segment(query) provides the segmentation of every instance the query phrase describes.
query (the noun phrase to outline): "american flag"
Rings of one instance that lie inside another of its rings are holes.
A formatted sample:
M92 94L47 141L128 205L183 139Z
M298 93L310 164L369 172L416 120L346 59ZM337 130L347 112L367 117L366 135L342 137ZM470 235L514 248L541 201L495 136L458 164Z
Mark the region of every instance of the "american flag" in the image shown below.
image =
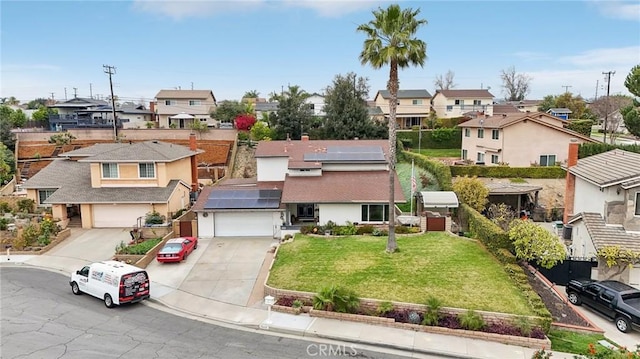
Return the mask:
M412 164L411 181L411 189L412 193L416 192L417 188L417 184L415 176L414 168L414 164L412 160Z

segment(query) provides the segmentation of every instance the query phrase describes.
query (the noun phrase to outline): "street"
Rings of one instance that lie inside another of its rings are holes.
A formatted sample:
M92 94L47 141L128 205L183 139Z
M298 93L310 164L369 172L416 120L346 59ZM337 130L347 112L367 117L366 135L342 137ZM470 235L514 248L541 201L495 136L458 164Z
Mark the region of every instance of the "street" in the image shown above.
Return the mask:
M127 358L293 358L324 357L393 358L409 357L422 358L439 358L435 356L405 353L409 356L397 356L402 352L380 348L383 353L349 343L298 340L291 337L261 334L253 330L240 330L189 319L158 311L147 305L137 304L107 309L101 300L85 295L74 296L71 292L67 277L58 273L33 268L3 267L0 273L1 285L1 326L0 357L7 359L16 358Z

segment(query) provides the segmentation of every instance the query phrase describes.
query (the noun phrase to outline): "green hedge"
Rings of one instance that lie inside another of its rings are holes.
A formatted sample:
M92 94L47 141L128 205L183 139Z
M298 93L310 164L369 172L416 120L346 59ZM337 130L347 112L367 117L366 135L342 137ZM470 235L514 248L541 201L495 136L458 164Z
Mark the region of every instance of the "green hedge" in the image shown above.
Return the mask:
M449 167L441 162L436 160L432 160L425 156L415 153L404 151L402 151L402 157L405 161L410 162L413 160L415 165L433 174L438 183L440 190L445 191L452 191L452 175Z
M594 122L591 120L572 120L567 124L566 128L573 131L577 132L585 136L590 137L592 128Z
M462 130L458 128L440 128L442 129L428 130L422 130L422 138L419 142L419 131L396 131L397 138L404 144L411 143L411 148L418 148L420 143L420 148L435 148L439 149L460 148L462 147Z
M564 178L566 175L566 171L560 167L554 166L545 167L539 166L535 167L519 167L497 166L480 166L476 165L466 166L459 166L450 166L451 175L455 177L468 175L469 176L501 178Z
M460 207L462 213L468 224L469 231L473 237L478 239L493 253L500 249L512 249L512 244L508 237L507 233L490 220L477 211L466 204L462 203Z
M621 149L629 152L640 153L640 145L635 144L623 145L616 145L600 143L584 143L579 145L579 149L578 154L579 158L583 158L609 151L615 149Z

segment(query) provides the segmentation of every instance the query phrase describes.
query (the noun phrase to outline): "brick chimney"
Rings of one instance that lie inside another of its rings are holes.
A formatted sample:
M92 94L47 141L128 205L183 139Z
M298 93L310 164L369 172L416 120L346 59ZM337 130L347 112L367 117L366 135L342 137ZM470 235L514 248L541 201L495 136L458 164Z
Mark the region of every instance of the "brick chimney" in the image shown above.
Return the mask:
M191 157L191 178L192 176L191 183L192 191L195 192L199 189L198 180L198 172L196 154ZM196 135L192 132L189 137L189 148L192 152L197 150L197 144Z
M563 223L567 223L568 219L573 215L574 208L575 190L575 176L569 172L569 168L575 166L578 161L578 154L579 144L575 138L572 138L569 144L567 162L566 185L565 189Z

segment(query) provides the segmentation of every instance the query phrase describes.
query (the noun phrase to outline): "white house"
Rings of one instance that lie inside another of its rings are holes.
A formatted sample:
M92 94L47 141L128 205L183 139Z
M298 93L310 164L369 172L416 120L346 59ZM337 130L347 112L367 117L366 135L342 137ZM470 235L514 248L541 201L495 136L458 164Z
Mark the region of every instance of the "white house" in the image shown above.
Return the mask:
M436 112L438 118L449 118L460 117L469 112L482 112L486 115L493 116L493 102L494 96L486 89L451 89L449 90L437 90L431 101L433 110Z
M231 180L219 186L203 190L192 209L198 214L198 228L200 237L227 236L271 236L279 239L289 227L312 223L325 224L330 221L342 226L348 222L357 223L384 224L388 221L389 180L388 153L388 140L354 140L350 141L330 140L314 141L304 135L301 141L264 141L259 143L255 154L257 162L257 178L253 180ZM406 202L396 174L395 179L395 203Z
M322 95L317 93L313 93L307 98L305 102L309 105L313 115L316 116L324 116L326 115L324 111L325 99L326 98Z

